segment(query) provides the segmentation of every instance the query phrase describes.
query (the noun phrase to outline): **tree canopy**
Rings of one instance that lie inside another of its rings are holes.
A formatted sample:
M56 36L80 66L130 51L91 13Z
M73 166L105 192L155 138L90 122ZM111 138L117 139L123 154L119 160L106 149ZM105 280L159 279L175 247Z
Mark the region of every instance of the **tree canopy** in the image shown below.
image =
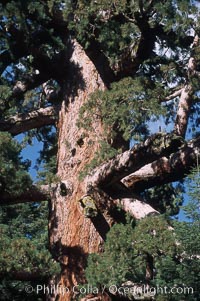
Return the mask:
M199 158L200 148L199 123L200 42L199 5L197 1L179 0L135 0L89 0L10 1L0 1L0 206L1 246L0 251L2 300L27 300L21 280L33 285L40 283L48 284L56 275L61 284L71 287L77 283L83 285L88 283L99 288L106 287L105 293L97 300L136 300L134 296L109 292L109 286L147 285L154 287L193 287L193 294L184 293L172 295L156 294L156 300L199 300L199 187ZM27 143L31 144L35 137L44 144L38 159L38 181L34 183L29 173L30 161L23 160L21 152ZM184 208L187 220L183 221L175 220L183 203L184 190L189 196L190 200ZM33 300L41 300L44 296L32 294ZM18 143L18 135L24 133L23 143ZM154 300L152 296L144 293L143 298ZM61 300L73 300L71 295ZM89 300L96 296L86 296L84 300Z

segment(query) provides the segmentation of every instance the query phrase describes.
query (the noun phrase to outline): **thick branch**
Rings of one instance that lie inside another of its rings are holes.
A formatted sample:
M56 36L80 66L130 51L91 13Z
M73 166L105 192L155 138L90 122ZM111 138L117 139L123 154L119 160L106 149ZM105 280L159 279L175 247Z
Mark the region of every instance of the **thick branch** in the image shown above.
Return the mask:
M138 43L137 50L135 53L131 53L133 52L131 48L128 48L126 52L122 55L121 60L119 64L119 70L116 70L117 75L116 77L118 80L124 77L131 76L135 75L135 74L138 70L140 65L147 59L152 55L155 44L156 38L156 29L152 28L150 28L150 26L148 22L148 18L144 16L141 17L140 15L136 13L135 16L136 23L140 31L141 31L141 35Z
M181 88L175 91L171 94L166 97L161 99L161 102L164 102L169 101L181 95L181 94L183 90L183 88Z
M182 148L177 152L172 154L169 158L163 157L156 161L143 167L132 174L124 178L122 181L125 186L135 191L139 192L154 186L161 185L175 181L181 180L189 173L191 168L197 164L197 156L200 151L200 137L192 141Z
M176 119L174 128L174 132L178 135L185 137L186 132L192 103L192 98L194 91L192 84L188 83L189 84L186 84L181 93L180 99L179 101ZM187 65L188 73L188 80L191 82L196 73L196 63L195 58L191 56L188 62L188 67ZM195 36L193 42L192 47L197 47L199 44L199 40L198 36Z
M148 204L142 201L142 200L130 198L123 198L125 199L115 200L115 204L121 207L124 211L128 213L136 219L140 219L150 215L158 215L159 213L158 211L153 208Z
M16 82L15 86L13 87L13 91L11 97L10 95L10 99L15 98L19 98L23 96L24 94L24 93L37 87L45 82L50 78L49 74L44 74L38 73L40 74L32 74L31 76L27 76L27 77L25 80Z
M50 193L48 187L49 186L44 185L39 188L38 187L33 185L32 187L26 190L21 194L16 196L14 194L2 193L0 197L0 206L5 205L10 205L19 203L32 202L37 202L46 201L50 199Z
M131 149L119 155L115 158L103 164L95 170L91 175L86 178L86 185L90 186L99 186L104 188L109 187L113 184L117 182L126 176L134 172L142 167L146 164L150 163L158 159L163 156L169 156L173 152L177 151L179 147L183 144L183 141L178 137L170 134L158 133L153 135L143 143L136 145Z
M91 59L98 71L101 77L106 85L109 86L111 82L113 82L115 79L114 71L111 69L110 64L108 59L105 55L101 50L101 48L99 44L96 40L92 39L89 46L86 50L86 53L90 59Z
M128 22L136 24L141 34L139 39L136 47L134 47L136 51L133 51L133 45L129 45L118 58L119 62L112 67L113 71L109 66L109 61L104 55L101 48L102 46L94 40L90 41L91 44L88 50L85 50L99 71L101 76L107 84L110 82L118 80L128 76L134 76L138 70L141 63L152 55L155 44L157 32L157 28L152 28L148 22L148 17L143 13L136 12L135 15L130 18L129 16L122 13L117 13L113 15L109 9L105 11L100 11L103 16L103 23L105 20L112 19L121 24L125 24ZM100 62L95 63L96 59ZM100 63L103 62L103 65Z
M12 134L13 135L17 135L19 134L35 128L39 128L48 125L52 125L56 123L58 111L58 107L56 107L50 106L52 107L41 108L35 111L33 111L29 113L19 114L15 116L9 118L5 120L0 120L0 131L6 131Z
M178 135L185 137L190 112L192 101L191 102L193 91L192 86L190 85L186 85L183 89L181 93L181 94L178 106L177 114L174 128L174 132Z

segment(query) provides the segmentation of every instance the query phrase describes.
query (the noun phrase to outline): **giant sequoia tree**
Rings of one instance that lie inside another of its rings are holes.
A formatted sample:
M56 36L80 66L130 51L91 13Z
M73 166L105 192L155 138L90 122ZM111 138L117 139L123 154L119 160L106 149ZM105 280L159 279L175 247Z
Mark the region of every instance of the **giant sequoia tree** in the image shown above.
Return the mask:
M48 186L32 185L24 175L17 185L14 180L19 176L14 171L8 182L4 172L9 173L9 160L1 172L0 181L1 205L33 201L38 202L49 199L49 241L51 254L61 265L62 272L58 281L69 288L86 281L84 272L88 254L103 252L107 234L115 223L126 223L123 213L128 213L136 220L150 216L149 220L153 225L168 228L167 223L160 221L157 215L167 213L173 215L178 213L178 202L175 195L177 188L173 182L181 181L190 171L192 166L196 165L200 142L196 128L199 124L198 112L200 71L199 62L200 56L198 8L193 1L182 0L116 1L60 1L56 0L44 1L17 1L1 1L0 26L1 41L0 46L1 91L0 106L0 131L10 133L13 137L21 133L27 133L29 139L35 135L45 141L41 160L45 160L56 165L55 177L50 177L47 171ZM152 265L153 255L146 252L144 274L140 271L138 281L152 279ZM55 146L51 148L52 126L56 127L57 141L57 157L54 156ZM73 293L60 296L60 300L72 300ZM162 120L162 129L157 126L158 120ZM143 223L144 229L148 224L148 218ZM154 214L158 220L152 221ZM152 125L156 133L152 134ZM15 168L20 167L16 161ZM118 231L110 233L118 235Z

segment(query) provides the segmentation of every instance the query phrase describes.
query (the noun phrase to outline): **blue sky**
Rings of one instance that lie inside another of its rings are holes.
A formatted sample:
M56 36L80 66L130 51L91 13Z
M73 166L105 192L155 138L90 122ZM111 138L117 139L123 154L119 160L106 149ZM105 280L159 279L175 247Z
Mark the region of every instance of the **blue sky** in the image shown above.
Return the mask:
M33 140L32 145L28 145L22 150L21 154L24 160L28 159L29 160L31 161L31 166L29 170L30 173L33 180L35 181L37 177L37 172L35 168L36 162L37 158L38 160L40 150L42 150L43 144L42 142L37 142L39 141L35 138L33 138ZM24 134L21 134L16 137L17 141L21 143L23 140Z
M163 117L160 117L160 119L156 121L152 122L149 122L149 126L150 134L153 134L159 132L160 127L162 131L167 132L171 132L173 129L174 124L169 124L166 126L165 122ZM183 209L181 208L178 215L178 219L181 221L186 219ZM188 201L188 197L187 193L184 193L184 202L183 206L186 205ZM132 142L131 141L130 146L133 146L134 143ZM190 139L190 137L187 137L187 139Z
M34 182L35 181L37 180L37 171L35 168L36 162L39 156L39 153L41 149L42 151L43 143L41 142L37 142L39 141L35 138L33 138L32 145L28 145L23 149L22 153L21 153L24 160L28 159L29 160L31 161L31 166L29 171ZM150 125L151 133L153 133L158 132L159 126L162 125L163 125L162 129L163 127L164 129L164 124L160 119L160 121L153 123ZM186 219L184 213L182 209L181 209L179 214L178 217L179 220L184 220ZM19 142L21 143L23 140L24 135L22 134L21 134L16 137ZM184 195L184 204L186 204L188 200L188 197L186 193Z

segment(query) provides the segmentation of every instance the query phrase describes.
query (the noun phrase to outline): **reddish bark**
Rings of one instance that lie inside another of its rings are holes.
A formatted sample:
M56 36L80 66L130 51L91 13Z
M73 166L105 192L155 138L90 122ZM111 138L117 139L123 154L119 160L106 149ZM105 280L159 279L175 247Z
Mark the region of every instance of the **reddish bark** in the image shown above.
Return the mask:
M68 44L68 51L71 55L65 80L66 84L63 93L65 97L60 108L58 118L56 117L57 113L53 108L40 109L27 115L22 115L0 122L0 129L9 131L14 135L23 131L57 122L59 137L58 143L57 174L61 182L67 185L66 194L61 193L60 184L55 185L51 192L49 223L49 234L51 253L62 265L61 285L69 288L70 293L59 297L59 300L66 301L73 299L73 286L85 282L84 269L88 253L100 252L108 230L114 221L109 211L114 205L119 204L136 218L141 218L149 214L159 214L156 210L133 195L126 195L122 197L113 197L111 191L116 189L116 195L118 189L125 193L132 193L132 190L138 191L162 183L180 179L180 169L184 174L195 161L194 147L199 148L199 139L192 144L183 145L183 141L174 136L157 134L149 138L143 143L107 162L98 167L94 172L83 181L80 180L80 173L86 165L90 162L99 146L99 141L103 133L103 129L100 118L94 116L93 125L95 131L83 136L83 130L77 127L77 123L79 116L79 111L81 107L95 90L106 90L105 82L109 84L110 73L104 74L103 67L99 73L97 69L101 64L102 56L97 53L100 61L94 65L95 58L85 52L75 40ZM175 126L175 131L179 136L184 136L186 131L192 98L191 99L192 90L189 84L182 88L165 99L169 100L180 95L180 99ZM98 217L86 218L80 206L79 200L86 194L90 193L92 187L99 213ZM44 84L43 87L45 95L50 97L55 92L48 88L48 84ZM164 147L153 143L159 138L164 138ZM17 86L20 94L27 89ZM105 300L106 296L100 296L101 300ZM89 143L92 139L93 144Z
M47 125L52 125L56 123L57 117L58 108L54 107L50 106L52 107L41 108L37 110L33 111L29 113L19 114L8 118L8 119L4 120L0 120L0 130L2 131L6 131L12 134L13 135L17 135L21 133L25 132L34 128L40 128Z
M85 217L78 202L86 192L83 183L80 182L79 177L81 171L84 167L92 158L95 151L99 147L98 140L102 133L102 127L99 119L94 120L95 128L94 144L91 146L89 142L89 137L84 138L81 146L77 142L82 136L82 132L77 126L77 122L79 114L79 109L88 98L91 93L98 89L105 89L105 86L94 65L77 42L72 43L73 52L70 61L71 65L69 74L74 77L69 78L67 90L67 97L63 102L59 117L59 121L58 125L59 131L58 154L58 175L61 181L66 181L71 184L72 190L69 195L65 196L60 195L60 191L56 188L53 194L51 203L49 225L50 242L52 253L58 258L63 265L63 274L61 281L64 285L72 289L73 286L84 281L84 275L83 270L88 253L97 252L101 251L103 240L102 235L105 231L105 225L108 229L112 221L111 217L106 212L102 212L99 228L96 227L95 221ZM66 296L62 296L59 300L71 300L72 295L66 294Z

